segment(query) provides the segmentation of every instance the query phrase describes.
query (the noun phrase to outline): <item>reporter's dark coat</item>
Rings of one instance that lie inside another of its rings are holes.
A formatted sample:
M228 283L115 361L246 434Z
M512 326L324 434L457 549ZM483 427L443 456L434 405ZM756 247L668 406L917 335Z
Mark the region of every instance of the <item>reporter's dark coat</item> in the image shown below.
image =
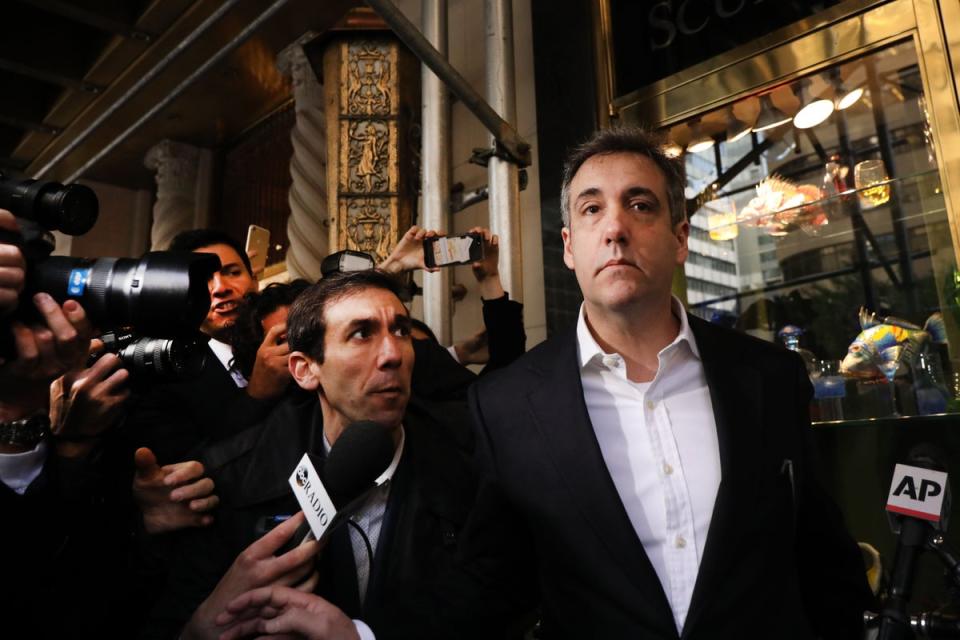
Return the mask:
M411 400L404 418L405 448L391 488L364 605L360 607L353 556L345 528L333 538L321 558L319 569L321 581L317 591L342 608L349 615L360 617L374 613L383 601L389 601L431 579L451 565L459 533L465 523L476 493L471 464L471 435L464 401L446 403ZM202 460L211 472L221 501L213 527L182 532L178 559L165 597L160 602L144 637L175 637L197 606L205 599L236 557L263 532L258 525L267 516L295 514L299 510L287 480L305 451L323 455L322 420L318 400L300 394L280 404L263 425L208 448Z

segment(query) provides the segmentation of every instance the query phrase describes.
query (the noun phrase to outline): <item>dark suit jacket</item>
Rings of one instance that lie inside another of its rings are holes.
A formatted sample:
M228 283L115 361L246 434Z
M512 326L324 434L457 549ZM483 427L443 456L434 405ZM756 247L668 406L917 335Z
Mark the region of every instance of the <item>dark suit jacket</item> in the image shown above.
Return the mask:
M393 600L452 565L458 537L472 505L476 487L468 450L462 446L471 439L458 431L469 431L468 424L450 424L450 410L412 400L404 419L406 438L403 456L391 486L385 517L374 559L365 602L360 606L354 562L346 528L335 535L322 555L319 570L321 581L317 591L355 617L374 613L384 601ZM265 517L295 514L299 509L287 480L305 451L323 456L321 413L317 399L300 397L279 404L263 426L259 426L207 449L202 460L212 473L221 501L213 528L182 532L179 557L166 596L160 601L145 637L173 637L226 571L238 554L262 534Z
M782 348L690 318L710 389L718 433L722 478L689 613L682 634L678 633L662 586L633 528L605 464L587 412L579 372L575 327L539 346L505 370L482 380L471 388L481 478L477 504L462 538L460 570L446 581L429 607L436 630L404 629L402 612L395 611L370 622L379 640L395 637L485 637L521 610L540 601L544 638L667 639L859 637L862 611L871 603L859 552L845 530L838 510L820 488L811 469L808 410L812 390L800 360Z
M147 446L153 450L161 465L195 458L202 443L213 442L235 434L264 419L274 404L250 398L243 389L237 387L229 373L208 347L206 363L198 378L151 384L145 392L136 396L124 426L125 436L132 447Z

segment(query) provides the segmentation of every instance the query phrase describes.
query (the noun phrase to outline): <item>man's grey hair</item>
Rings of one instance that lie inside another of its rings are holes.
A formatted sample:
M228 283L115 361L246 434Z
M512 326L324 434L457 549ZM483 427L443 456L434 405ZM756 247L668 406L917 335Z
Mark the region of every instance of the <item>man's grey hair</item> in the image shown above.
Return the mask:
M672 227L686 220L685 177L682 160L667 156L663 151L663 137L638 127L616 127L597 131L592 137L576 147L568 154L563 166L561 193L561 210L563 226L569 228L570 222L570 185L577 172L584 163L594 156L618 153L632 153L649 158L660 170L664 176Z

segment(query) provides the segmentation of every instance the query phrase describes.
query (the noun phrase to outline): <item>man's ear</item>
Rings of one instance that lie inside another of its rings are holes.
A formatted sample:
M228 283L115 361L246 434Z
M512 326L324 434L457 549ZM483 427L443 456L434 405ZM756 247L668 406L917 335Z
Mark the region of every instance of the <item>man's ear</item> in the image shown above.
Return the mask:
M302 388L309 391L315 391L319 389L321 382L319 372L319 367L314 359L299 351L295 351L290 353L288 360L288 367L296 383Z
M561 227L561 236L563 244L563 259L565 264L570 270L574 270L575 266L573 257L571 229L570 229L569 225Z

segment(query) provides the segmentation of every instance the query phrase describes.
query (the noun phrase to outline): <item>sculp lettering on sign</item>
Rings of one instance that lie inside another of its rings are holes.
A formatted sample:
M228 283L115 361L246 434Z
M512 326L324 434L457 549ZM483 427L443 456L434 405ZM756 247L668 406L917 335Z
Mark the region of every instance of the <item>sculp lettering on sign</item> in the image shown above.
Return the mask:
M611 0L611 16L618 95L623 95L802 19L838 4L843 0L808 1L800 0Z
M936 522L941 518L944 498L946 493L948 477L946 473L897 463L894 473L886 508L889 511Z

